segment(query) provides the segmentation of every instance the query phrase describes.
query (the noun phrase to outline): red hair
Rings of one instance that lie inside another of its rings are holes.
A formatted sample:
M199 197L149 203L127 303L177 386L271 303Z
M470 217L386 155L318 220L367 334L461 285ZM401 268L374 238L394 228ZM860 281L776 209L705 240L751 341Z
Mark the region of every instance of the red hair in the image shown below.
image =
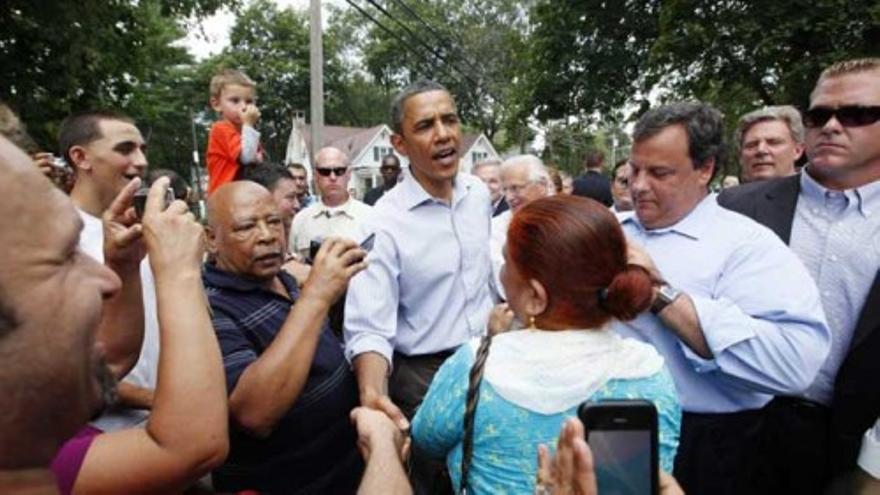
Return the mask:
M629 321L648 308L653 297L651 276L641 266L627 264L626 240L618 221L608 208L593 200L576 196L558 195L529 202L514 215L509 227L507 238L508 261L524 279L535 279L543 285L548 294L548 306L541 319L554 324L571 328L598 328L612 318Z

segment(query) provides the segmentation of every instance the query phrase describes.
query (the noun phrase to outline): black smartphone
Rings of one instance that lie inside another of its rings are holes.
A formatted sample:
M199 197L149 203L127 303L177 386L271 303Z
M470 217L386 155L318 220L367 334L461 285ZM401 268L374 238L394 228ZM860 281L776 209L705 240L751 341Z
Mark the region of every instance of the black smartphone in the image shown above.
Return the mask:
M360 247L369 253L372 249L375 241L375 233L371 233L360 243Z
M136 191L133 197L133 205L138 219L142 219L144 214L147 197L149 193L149 187L142 187ZM170 186L166 191L163 212L175 199L175 195Z
M579 407L578 414L586 429L586 439L593 455L599 494L640 495L657 495L659 491L658 423L656 407L651 402L644 400L587 401Z

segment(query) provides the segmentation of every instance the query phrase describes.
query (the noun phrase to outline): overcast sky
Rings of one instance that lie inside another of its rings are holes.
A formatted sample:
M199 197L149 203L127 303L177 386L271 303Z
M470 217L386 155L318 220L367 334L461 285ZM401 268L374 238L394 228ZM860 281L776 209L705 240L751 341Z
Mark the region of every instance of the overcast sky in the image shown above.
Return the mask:
M192 29L183 42L184 46L199 60L219 52L229 44L229 32L235 20L234 15L224 8L214 15L204 20L197 29ZM308 10L310 0L272 0L281 7L291 7L298 10ZM344 0L324 0L321 5L324 5L322 21L326 25L327 15L326 4L340 5L344 4Z

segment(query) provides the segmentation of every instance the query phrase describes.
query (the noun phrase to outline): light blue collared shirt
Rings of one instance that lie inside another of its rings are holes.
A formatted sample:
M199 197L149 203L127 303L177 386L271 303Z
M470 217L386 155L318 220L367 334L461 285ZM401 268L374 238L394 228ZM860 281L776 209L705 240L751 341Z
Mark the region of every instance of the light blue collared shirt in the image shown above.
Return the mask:
M800 173L801 191L797 202L789 244L799 256L818 285L832 335L831 351L811 386L805 391L804 397L827 405L831 403L837 372L848 352L855 328L880 264L880 180L861 187L844 191L832 191L819 184L807 173Z
M490 289L491 265L489 251L491 204L486 186L476 177L460 173L455 178L451 205L430 196L414 178L409 170L403 170L404 179L376 203L372 215L363 225L365 230L376 234L373 248L368 257L368 267L352 279L348 289L345 312L346 355L350 361L359 354L372 351L385 357L391 366L393 351L408 355L428 354L454 348L474 337L484 334L492 304Z
M655 316L647 312L630 322L615 324L615 329L624 335L652 343L664 356L676 383L683 411L703 413L726 413L763 407L776 394L798 394L812 382L829 351L830 336L815 283L798 257L770 230L746 217L719 207L714 194L709 194L687 216L671 227L646 231L632 211L619 215L628 239L644 246L667 283L685 292L693 301L705 339L714 357L710 360L700 358Z

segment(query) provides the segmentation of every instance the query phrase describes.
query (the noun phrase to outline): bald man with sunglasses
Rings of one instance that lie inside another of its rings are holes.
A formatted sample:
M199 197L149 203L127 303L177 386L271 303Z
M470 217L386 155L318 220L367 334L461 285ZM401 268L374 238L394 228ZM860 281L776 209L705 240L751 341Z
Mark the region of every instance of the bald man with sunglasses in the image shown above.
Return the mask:
M316 154L314 167L315 181L320 197L319 201L300 211L294 218L291 228L288 250L300 256L304 259L308 257L311 242L331 237L337 237L360 242L364 236L360 232L360 225L373 209L368 205L350 196L348 186L351 178L350 159L344 152L334 147L324 147Z
M761 479L766 493L821 493L831 480L855 472L862 436L880 415L880 389L875 382L880 374L880 57L837 62L823 71L811 95L809 109L804 112L808 164L801 174L725 190L718 198L720 204L748 216L774 230L798 254L817 283L832 335L832 349L813 383L797 397L777 397L766 407L764 433L766 462L760 463L766 470Z

